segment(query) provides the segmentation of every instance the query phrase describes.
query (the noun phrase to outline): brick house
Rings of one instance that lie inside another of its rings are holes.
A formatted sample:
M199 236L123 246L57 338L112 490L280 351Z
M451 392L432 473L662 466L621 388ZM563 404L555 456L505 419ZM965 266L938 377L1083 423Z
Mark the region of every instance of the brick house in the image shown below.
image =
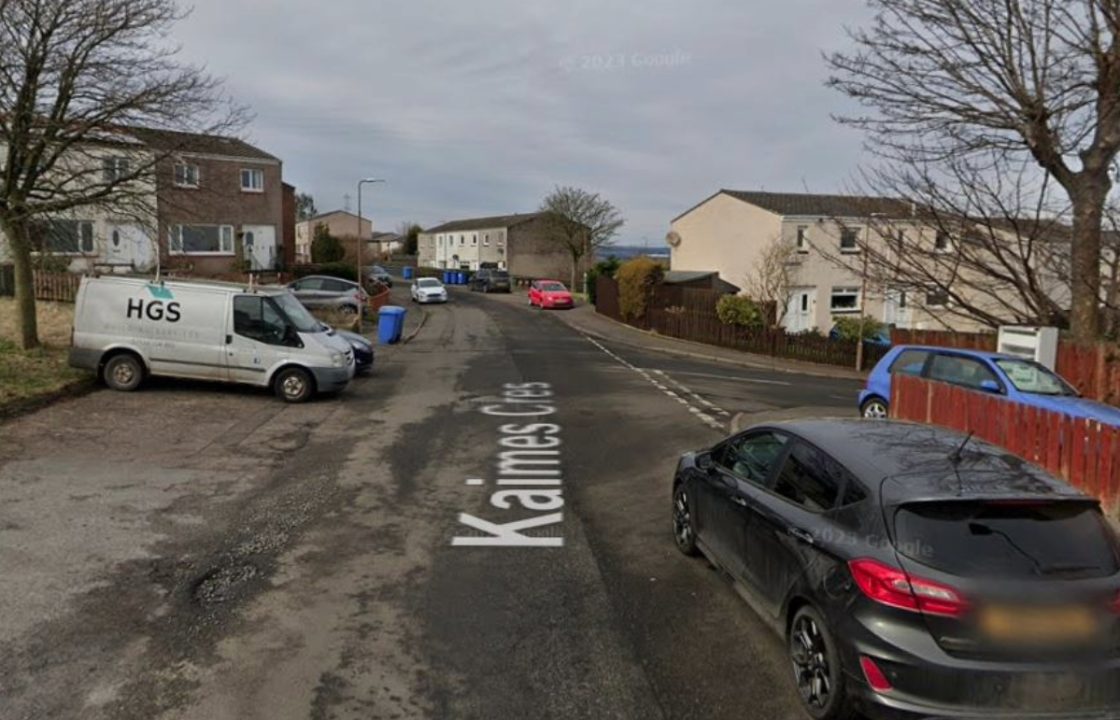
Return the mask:
M162 157L156 169L158 232L161 254L167 267L184 268L197 275L214 275L247 269L275 269L281 265L284 254L282 244L284 223L282 162L277 158L239 139L147 129L133 129L133 133Z
M571 256L565 249L546 238L544 213L528 213L450 221L423 231L418 238L418 265L425 267L477 270L484 262L508 270L516 279L551 278L566 280L571 275Z

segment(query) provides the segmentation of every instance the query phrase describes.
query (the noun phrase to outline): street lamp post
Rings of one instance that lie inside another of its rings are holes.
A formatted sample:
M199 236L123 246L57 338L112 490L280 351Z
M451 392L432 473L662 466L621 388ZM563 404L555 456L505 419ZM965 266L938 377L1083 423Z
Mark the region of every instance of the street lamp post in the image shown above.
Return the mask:
M364 294L364 278L362 264L362 249L365 241L362 235L362 188L363 184L380 183L386 182L382 179L372 178L364 178L359 181L357 187L357 202L358 214L356 240L357 244L356 253L356 260L357 278L359 286ZM358 333L362 334L364 315L364 307L359 307L358 316Z

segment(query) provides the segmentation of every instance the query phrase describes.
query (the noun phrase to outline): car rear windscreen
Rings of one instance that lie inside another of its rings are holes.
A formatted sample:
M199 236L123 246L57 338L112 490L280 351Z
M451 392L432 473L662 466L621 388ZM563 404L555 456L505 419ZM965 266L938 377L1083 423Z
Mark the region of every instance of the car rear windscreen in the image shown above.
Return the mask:
M959 576L998 576L1006 578L1087 578L1110 576L1118 571L1116 545L1103 517L1093 504L1081 502L1029 502L1011 501L979 502L952 501L909 504L899 509L895 518L896 545L900 553L922 564Z

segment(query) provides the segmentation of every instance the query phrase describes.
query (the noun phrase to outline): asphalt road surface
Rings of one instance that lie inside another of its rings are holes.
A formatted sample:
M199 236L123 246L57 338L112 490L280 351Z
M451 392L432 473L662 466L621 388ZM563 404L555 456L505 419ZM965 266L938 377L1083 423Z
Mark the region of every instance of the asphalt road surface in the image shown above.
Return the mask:
M161 381L130 395L103 391L0 425L0 718L182 719L559 718L801 718L782 642L757 619L721 575L675 551L670 530L669 483L678 453L715 443L732 415L801 406L829 406L852 413L855 383L670 358L583 337L550 314L459 292L448 306L431 307L427 325L412 343L380 353L374 377L357 380L342 396L288 407L259 390Z

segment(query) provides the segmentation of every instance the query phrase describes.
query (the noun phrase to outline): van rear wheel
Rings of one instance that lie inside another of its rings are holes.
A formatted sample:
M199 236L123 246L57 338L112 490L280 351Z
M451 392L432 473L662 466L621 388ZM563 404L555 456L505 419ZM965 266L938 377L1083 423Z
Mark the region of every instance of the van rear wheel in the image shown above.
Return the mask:
M287 402L294 403L301 403L309 400L314 391L313 379L307 371L299 368L287 368L280 371L276 377L274 387L278 396Z
M109 359L105 364L103 370L103 379L107 386L117 391L133 391L138 387L143 379L144 368L138 358L129 354L119 354Z

